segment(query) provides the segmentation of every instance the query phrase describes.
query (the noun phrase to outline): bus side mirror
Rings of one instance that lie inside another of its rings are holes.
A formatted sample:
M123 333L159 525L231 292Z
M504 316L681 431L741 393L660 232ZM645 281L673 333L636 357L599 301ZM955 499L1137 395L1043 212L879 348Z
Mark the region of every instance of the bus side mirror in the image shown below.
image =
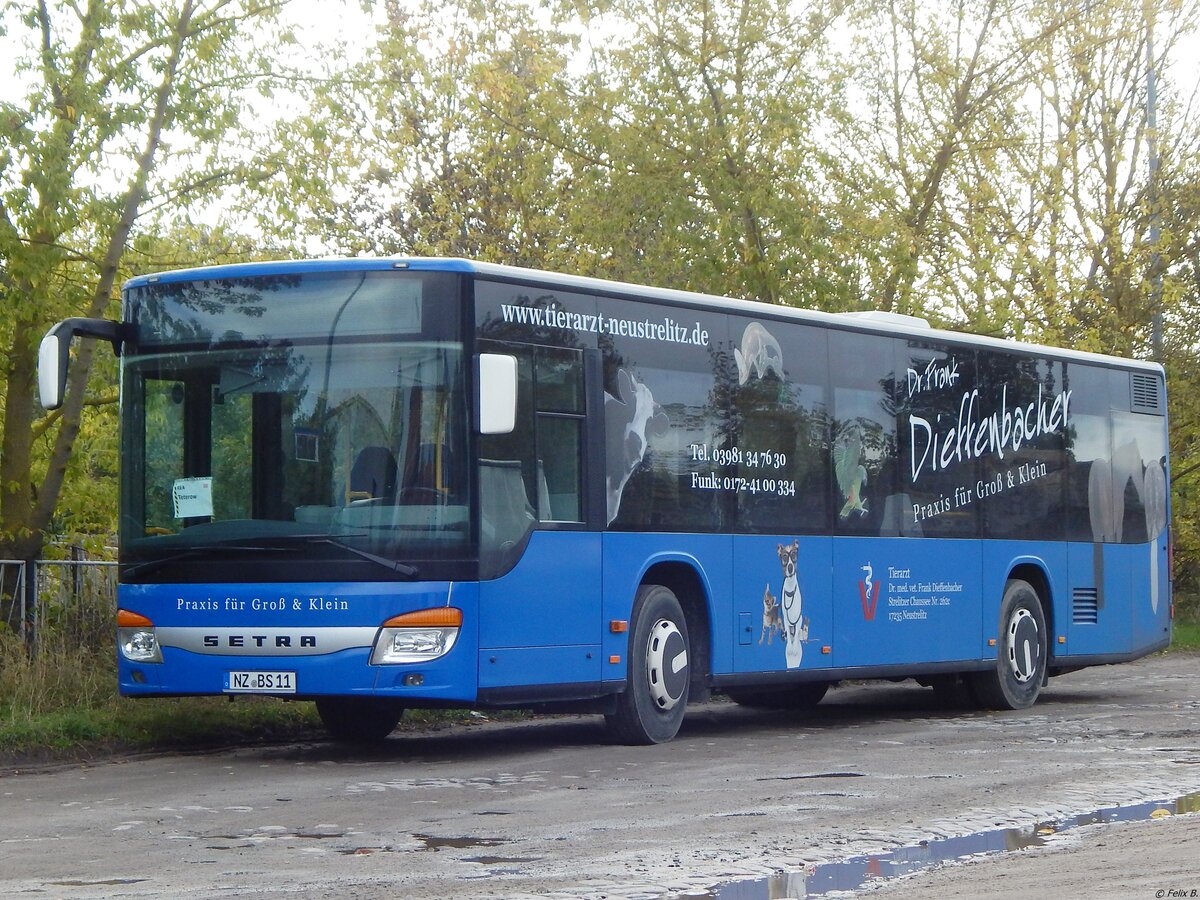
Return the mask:
M478 357L477 373L479 432L483 434L509 434L514 430L516 421L517 395L517 359L512 355L481 353Z
M53 326L42 339L38 354L38 376L39 398L43 407L48 410L59 409L63 403L69 363L71 338L76 335L105 339L111 342L115 353L120 354L123 337L123 326L118 322L100 319L69 318Z

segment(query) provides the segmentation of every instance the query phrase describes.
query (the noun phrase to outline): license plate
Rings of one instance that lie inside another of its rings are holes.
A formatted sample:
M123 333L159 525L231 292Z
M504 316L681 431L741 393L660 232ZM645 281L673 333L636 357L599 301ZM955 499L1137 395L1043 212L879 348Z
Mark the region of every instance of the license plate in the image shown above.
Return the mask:
M296 693L296 673L292 671L232 671L226 674L224 692L265 693Z

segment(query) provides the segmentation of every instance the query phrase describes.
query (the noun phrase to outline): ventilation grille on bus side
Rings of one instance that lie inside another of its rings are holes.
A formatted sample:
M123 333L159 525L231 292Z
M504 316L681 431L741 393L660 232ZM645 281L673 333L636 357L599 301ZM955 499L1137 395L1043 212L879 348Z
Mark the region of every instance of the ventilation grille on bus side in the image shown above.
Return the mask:
M1075 588L1073 592L1072 605L1072 623L1077 624L1097 624L1099 607L1097 588Z
M1131 374L1131 410L1135 412L1162 415L1162 407L1160 399L1160 383L1157 376L1144 374Z

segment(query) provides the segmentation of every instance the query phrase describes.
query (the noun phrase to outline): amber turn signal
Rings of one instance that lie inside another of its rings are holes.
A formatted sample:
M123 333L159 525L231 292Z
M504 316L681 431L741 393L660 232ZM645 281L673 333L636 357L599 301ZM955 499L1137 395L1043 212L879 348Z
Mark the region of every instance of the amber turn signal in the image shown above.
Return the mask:
M437 627L461 627L463 616L461 609L450 607L440 607L415 611L395 616L385 621L382 626L386 628Z

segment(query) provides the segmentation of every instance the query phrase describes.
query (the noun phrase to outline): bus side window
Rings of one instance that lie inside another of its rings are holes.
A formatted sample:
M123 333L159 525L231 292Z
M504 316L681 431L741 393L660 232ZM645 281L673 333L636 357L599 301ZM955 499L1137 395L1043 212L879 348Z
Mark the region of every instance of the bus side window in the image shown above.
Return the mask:
M528 499L520 461L480 458L479 463L479 484L481 508L481 547L480 552L481 578L495 577L504 573L516 562L534 525L534 513Z
M515 564L536 521L536 512L531 501L536 500L534 456L533 369L533 348L504 345L501 351L515 356L518 364L517 407L513 431L502 434L484 434L479 437L480 452L478 482L480 511L480 578L486 579L500 576Z
M538 414L538 516L541 521L582 522L581 485L581 462L582 420L568 417Z
M903 383L897 370L897 349L894 341L851 332L832 332L829 337L829 363L833 377L831 437L833 512L836 533L866 535L886 533L885 525L896 525L896 517L904 515L910 498L899 494L898 468L897 399ZM896 530L911 537L913 532ZM884 521L886 512L892 521Z
M519 506L528 505L533 520L549 523L578 523L583 521L583 499L584 391L583 356L582 351L498 344L498 351L515 356L518 361L518 396L515 426L511 433L480 436L481 466L488 465L494 470L480 473L481 509L485 519L482 540L488 544L491 523L488 510L499 510L504 503L512 503L515 495L514 474L519 473L524 493ZM488 497L488 493L502 491L506 497ZM511 526L499 530L512 531Z
M538 518L542 521L582 522L582 452L584 404L583 376L584 370L583 355L580 351L539 348L537 355L535 397L537 412L536 421L537 477Z

